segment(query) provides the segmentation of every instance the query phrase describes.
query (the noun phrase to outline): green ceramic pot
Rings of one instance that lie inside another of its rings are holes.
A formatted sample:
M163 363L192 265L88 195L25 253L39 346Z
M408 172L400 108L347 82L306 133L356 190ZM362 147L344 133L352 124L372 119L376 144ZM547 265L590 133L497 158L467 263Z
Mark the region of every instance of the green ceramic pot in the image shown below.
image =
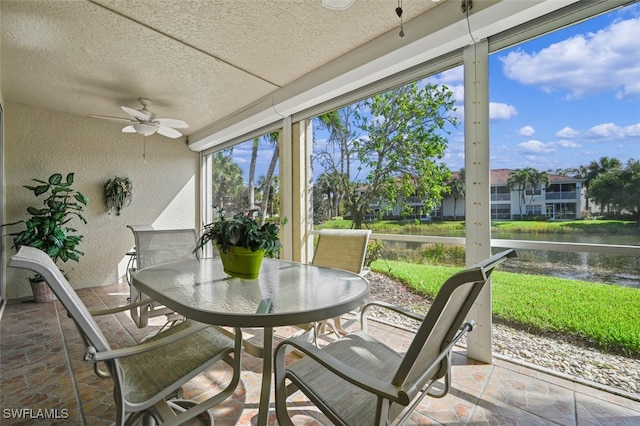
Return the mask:
M227 253L223 253L218 245L218 249L222 260L224 272L234 277L246 279L254 279L258 277L262 261L264 257L264 250L258 250L254 251L241 247L231 246Z

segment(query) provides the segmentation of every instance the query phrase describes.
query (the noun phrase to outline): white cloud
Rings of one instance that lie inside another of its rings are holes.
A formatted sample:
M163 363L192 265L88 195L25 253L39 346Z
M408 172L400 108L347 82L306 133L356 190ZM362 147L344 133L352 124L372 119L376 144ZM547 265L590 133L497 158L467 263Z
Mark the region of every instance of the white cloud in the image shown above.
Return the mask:
M635 137L636 136L640 136L640 123L638 123L633 125L627 126L624 129L626 135Z
M517 115L517 111L515 107L511 105L500 103L490 102L489 109L490 120L506 120L511 118Z
M531 141L523 142L517 145L517 148L520 152L532 154L546 154L550 153L555 152L555 148L553 143L544 143L540 141L534 140L529 140Z
M590 139L619 139L622 135L621 128L613 123L604 123L591 127L586 133L586 137Z
M567 126L556 132L555 136L561 138L574 138L578 136L579 132L575 130L570 127Z
M464 86L462 85L456 85L452 86L448 86L448 88L452 91L455 102L458 103L462 104L464 101Z
M562 139L564 140L559 140L557 143L558 146L564 148L579 148L582 146L581 145L573 141L566 140Z
M449 69L429 78L429 80L437 84L459 85L463 84L464 78L464 66L458 66L454 68Z
M622 140L627 138L640 136L640 123L622 127L619 126L614 123L603 123L592 127L585 132L585 137L590 140Z
M533 136L535 133L535 128L529 125L527 125L522 127L518 130L518 135L522 136L529 137Z
M548 92L563 90L569 92L570 97L577 98L592 94L615 91L618 98L640 95L640 85L637 80L640 70L640 50L637 43L640 38L640 18L616 21L609 26L594 33L580 34L566 40L552 44L538 52L528 53L521 50L515 50L500 58L503 63L503 72L509 78L524 84L538 86Z

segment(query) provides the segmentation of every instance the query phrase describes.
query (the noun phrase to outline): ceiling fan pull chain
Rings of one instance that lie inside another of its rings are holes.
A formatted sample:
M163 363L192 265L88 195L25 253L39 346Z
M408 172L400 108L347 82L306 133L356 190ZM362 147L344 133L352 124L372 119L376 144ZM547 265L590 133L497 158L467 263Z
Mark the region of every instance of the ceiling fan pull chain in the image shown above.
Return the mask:
M402 0L398 0L398 6L395 10L395 11L397 15L400 19L400 30L399 35L401 38L404 37L403 23L402 14L403 16Z
M146 157L146 137L147 136L143 135L143 159L145 164L147 162Z

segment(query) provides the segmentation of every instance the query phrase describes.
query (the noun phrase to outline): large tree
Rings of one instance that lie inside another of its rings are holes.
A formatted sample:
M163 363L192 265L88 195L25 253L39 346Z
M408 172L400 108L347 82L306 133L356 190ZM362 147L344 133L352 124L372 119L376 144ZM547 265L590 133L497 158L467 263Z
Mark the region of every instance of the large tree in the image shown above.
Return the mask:
M316 185L318 190L328 192L329 204L329 213L331 217L340 215L340 205L350 188L350 183L353 178L351 169L353 145L357 135L353 121L354 112L358 104L347 106L318 116L319 127L328 130L329 134L328 139L321 141L316 140L314 132L314 159L323 167L324 171L318 178Z
M213 153L212 176L212 198L214 206L218 208L224 208L230 211L236 212L246 208L247 200L245 197L245 192L244 179L242 173L242 169L233 161L231 149Z
M613 206L621 210L627 210L635 216L640 225L640 160L630 159L624 167L615 167L606 172L601 174L591 182L590 193L593 200L603 206Z
M617 159L604 156L597 161L593 160L586 168L585 181L584 181L587 203L589 199L594 199L591 195L591 182L599 176L608 172L622 167L622 163ZM604 207L610 204L601 204L601 211L603 211Z
M362 102L339 110L342 125L335 128L334 143L330 143L322 150L316 152L316 157L328 173L336 172L340 179L339 184L345 206L353 219L355 228L361 228L369 206L374 203L388 209L402 198L417 196L422 199L425 211L430 211L448 190L446 183L450 178L450 171L441 160L447 145L447 124L457 125L457 120L450 113L455 110L453 93L446 87L427 83L421 88L415 82L373 97Z
M314 191L319 193L318 194L324 202L324 210L329 218L341 215L340 214L340 202L341 198L340 191L340 175L338 172L328 173L324 172L319 176L314 187ZM315 208L314 210L314 216L315 214Z
M580 165L573 174L573 176L583 180L582 184L585 192L585 209L590 212L589 202L592 198L590 192L590 183L601 174L605 173L612 169L621 167L621 162L617 159L604 156L597 160L593 160L587 165Z

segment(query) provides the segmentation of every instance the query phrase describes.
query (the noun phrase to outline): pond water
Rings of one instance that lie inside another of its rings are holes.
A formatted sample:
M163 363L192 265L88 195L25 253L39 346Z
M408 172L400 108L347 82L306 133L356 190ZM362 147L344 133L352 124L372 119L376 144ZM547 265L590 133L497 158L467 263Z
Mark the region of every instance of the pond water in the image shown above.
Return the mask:
M577 252L579 253L518 249L518 262L506 262L503 269L507 270L581 280L593 282L640 288L640 257L599 253ZM492 238L518 240L567 242L580 243L626 245L640 246L640 240L638 236L567 234L526 234L500 231L502 232L492 232Z
M640 288L640 257L586 252L568 252L533 250L517 249L518 257L500 266L502 270L513 272L552 276L562 278L575 279L598 283ZM563 242L601 244L630 245L636 246L640 245L640 237L625 235L546 234L519 233L515 232L493 231L492 238L496 239ZM411 261L421 261L418 257L422 247L423 243L395 242L385 241L385 253L388 259L401 257L408 258L414 257ZM500 252L504 248L495 248L494 253ZM464 234L442 236L462 237Z

